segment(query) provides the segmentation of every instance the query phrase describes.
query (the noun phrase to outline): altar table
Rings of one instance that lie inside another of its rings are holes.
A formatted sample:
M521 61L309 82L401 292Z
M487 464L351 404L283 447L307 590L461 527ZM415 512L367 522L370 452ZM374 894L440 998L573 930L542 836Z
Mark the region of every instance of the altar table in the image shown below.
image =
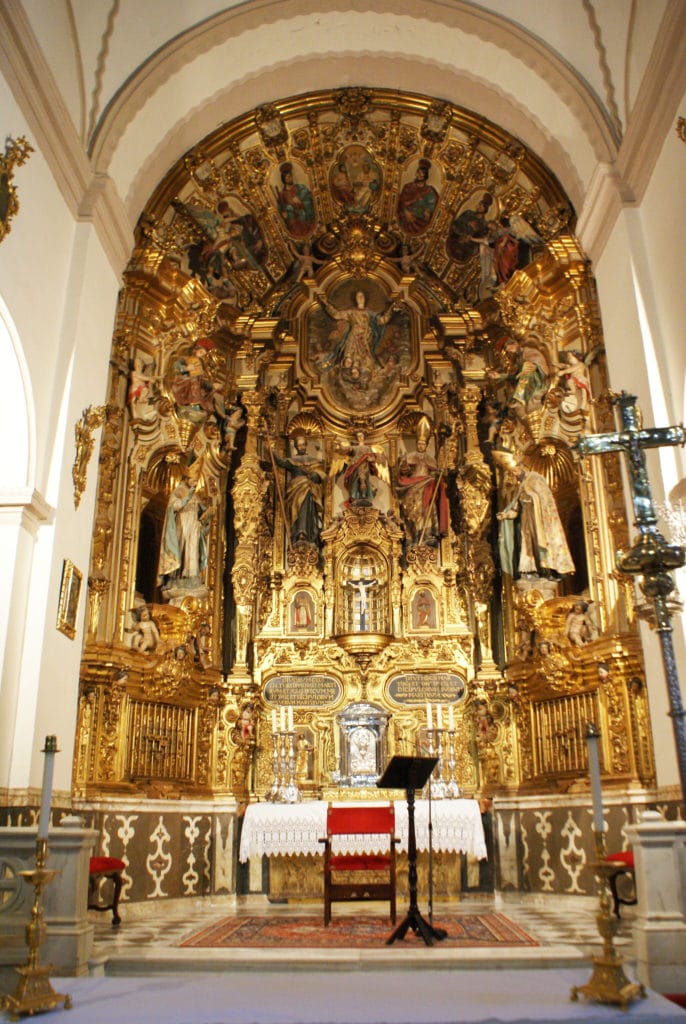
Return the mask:
M298 804L276 804L270 803L250 804L245 813L238 859L243 863L255 856L321 855L324 847L318 840L326 836L326 814L328 805L327 801L308 801ZM476 800L459 799L455 800L435 800L431 802L432 848L434 852L456 852L471 855L480 860L487 857L485 840L479 805ZM382 837L360 835L341 837L340 845L335 847L340 853L376 853L384 848ZM415 805L415 830L417 849L423 851L429 848L429 800L416 800ZM396 834L399 838L398 850L407 851L408 829L407 802L395 801ZM335 806L347 806L345 802L336 802Z

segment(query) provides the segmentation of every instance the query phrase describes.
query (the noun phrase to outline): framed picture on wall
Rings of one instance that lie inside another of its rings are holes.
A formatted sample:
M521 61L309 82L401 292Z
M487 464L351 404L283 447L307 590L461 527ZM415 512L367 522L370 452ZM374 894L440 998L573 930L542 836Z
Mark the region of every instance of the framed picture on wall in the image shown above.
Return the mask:
M63 564L56 628L71 639L75 639L78 608L83 575L69 559L64 559Z

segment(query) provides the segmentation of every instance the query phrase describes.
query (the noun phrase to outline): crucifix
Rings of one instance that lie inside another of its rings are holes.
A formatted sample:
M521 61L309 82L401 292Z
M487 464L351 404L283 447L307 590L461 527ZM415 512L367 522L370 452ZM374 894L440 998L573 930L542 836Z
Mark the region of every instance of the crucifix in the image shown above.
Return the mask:
M667 543L657 528L657 520L645 460L645 449L686 444L686 431L682 425L663 428L644 429L635 397L623 391L618 394L612 392L612 402L619 410L623 429L618 432L581 437L575 446L581 456L621 452L626 454L636 526L639 531L638 541L629 552L616 552L616 566L620 572L641 577L641 590L653 602L667 683L681 785L682 805L686 800L686 713L683 706L672 637L671 614L666 597L675 589L671 572L685 563L686 553L683 547Z

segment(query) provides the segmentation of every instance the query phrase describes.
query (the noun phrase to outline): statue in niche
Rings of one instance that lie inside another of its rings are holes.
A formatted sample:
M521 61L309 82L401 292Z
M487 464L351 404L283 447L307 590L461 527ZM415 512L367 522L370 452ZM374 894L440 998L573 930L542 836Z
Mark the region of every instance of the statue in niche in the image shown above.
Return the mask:
M332 461L331 474L337 476L343 471L343 485L349 495L345 503L345 507L372 506L377 493L375 477L389 485L390 477L387 458L381 445L368 444L364 430L358 430L353 442L339 441L335 448L337 457Z
M573 646L581 647L594 640L597 634L597 629L589 611L589 602L578 600L574 604L567 616L565 622L565 636Z
M141 353L137 352L134 356L129 378L129 385L127 397L132 418L148 421L155 418L157 414L152 387L154 380L155 360L145 360Z
M447 492L436 460L428 450L428 438L430 434L430 424L424 416L418 426L415 453L401 451L398 469L397 491L402 511L407 542L411 544L425 543L434 547L448 531L449 511Z
M352 589L353 623L354 632L369 632L372 627L371 623L372 617L370 613L370 592L379 585L376 579L363 576L356 578L348 578L345 584Z
M528 470L510 453L493 451L493 459L515 478L516 484L514 492L507 506L496 515L500 523L499 546L502 571L514 577L533 576L555 579L575 572L575 567L569 549L554 497L544 477L535 471ZM518 537L515 536L515 520L519 528Z
M308 452L307 441L305 435L298 435L293 439L294 453L284 459L271 450L271 454L276 465L288 471L289 475L285 496L291 543L319 547L323 521L324 499L323 489L326 476L325 465L321 458Z
M197 484L202 463L197 460L186 472L169 497L164 523L158 571L158 581L165 591L179 587L188 593L200 586L202 573L207 566L208 554L207 538L211 509L202 502L197 492Z

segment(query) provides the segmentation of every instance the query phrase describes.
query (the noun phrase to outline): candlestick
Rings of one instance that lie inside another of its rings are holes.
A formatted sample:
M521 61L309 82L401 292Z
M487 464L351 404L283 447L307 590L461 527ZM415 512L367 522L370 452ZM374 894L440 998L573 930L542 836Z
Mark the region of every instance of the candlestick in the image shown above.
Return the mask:
M38 838L47 840L50 820L51 801L55 753L57 752L57 736L46 736L43 752L45 756L41 797L41 804L38 831Z
M442 706L437 704L436 709L436 725L438 729L442 729Z
M289 705L288 710L288 731L293 732L294 725L293 714L293 707Z
M454 731L454 708L452 704L448 706L448 717L449 729L451 732Z
M271 714L272 718L272 732L276 734L277 728L277 717L276 710L274 707Z
M282 705L280 708L280 731L285 733L285 709Z
M427 702L426 707L427 729L432 731L433 725L431 704Z
M601 734L594 723L588 721L585 736L587 747L594 819L594 828L597 833L601 833L605 831L599 761L598 742Z

